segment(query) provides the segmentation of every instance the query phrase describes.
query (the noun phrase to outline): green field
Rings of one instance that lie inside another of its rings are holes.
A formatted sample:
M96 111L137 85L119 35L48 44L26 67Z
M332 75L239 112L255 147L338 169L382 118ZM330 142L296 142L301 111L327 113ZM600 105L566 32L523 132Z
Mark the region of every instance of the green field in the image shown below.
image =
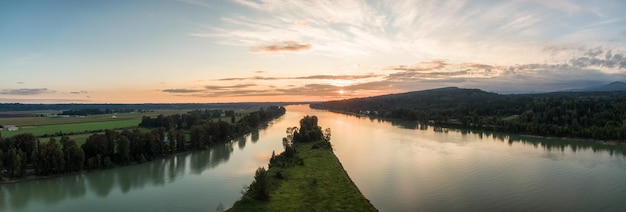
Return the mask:
M166 116L176 114L183 114L189 111L187 110L161 110L163 111L158 111L142 113L128 113L110 114L96 115L81 117L60 118L38 117L31 117L9 118L0 118L0 125L15 125L19 127L33 126L52 125L62 124L81 123L95 122L106 121L111 121L113 116L117 116L115 120L120 120L135 119L140 121L142 116L147 116L154 117L162 114L162 115Z
M13 136L19 134L27 133L31 133L37 136L49 135L53 135L60 132L67 133L88 133L88 131L96 130L115 129L134 127L137 127L141 120L142 119L129 119L125 120L118 120L102 121L83 123L61 124L48 125L34 126L20 127L20 131L14 131L10 132L6 131L2 132L2 135L8 137Z
M284 167L277 166L272 166L268 171L270 186L270 201L261 201L246 197L236 203L229 211L377 211L360 192L350 179L344 170L339 161L331 150L324 148L312 149L313 142L308 143L299 143L296 145L297 153L297 157L303 158L304 164ZM275 177L277 172L281 172L285 179L279 179Z
M31 133L36 136L53 135L60 132L65 133L73 133L69 137L77 142L79 145L85 142L87 138L93 134L89 131L112 129L130 128L137 127L143 116L147 116L154 117L162 114L166 116L176 114L182 114L188 112L188 110L164 110L144 113L129 113L109 114L80 117L60 118L38 117L1 118L0 119L0 125L17 125L20 129L17 131L0 131L2 137L10 137L18 134ZM41 141L47 141L49 138L42 138ZM55 139L59 140L61 136L56 136ZM40 114L43 111L35 111Z
M85 143L88 137L94 133L88 131L111 129L133 128L138 126L143 116L155 117L159 115L169 116L170 115L187 113L190 110L157 110L157 111L142 113L130 113L108 114L79 117L60 118L38 117L0 118L0 125L15 125L21 128L17 131L0 131L0 134L4 137L10 137L18 134L31 133L36 136L41 136L46 135L50 136L60 132L67 134L72 133L69 137L77 142L78 145ZM246 110L235 110L237 114L236 119L237 121L247 114L259 109L248 109ZM33 114L44 114L47 112L51 113L59 111L29 111ZM220 118L225 121L230 121L230 117L224 116ZM54 136L55 140L60 140L61 136ZM46 141L50 138L41 138L41 141Z

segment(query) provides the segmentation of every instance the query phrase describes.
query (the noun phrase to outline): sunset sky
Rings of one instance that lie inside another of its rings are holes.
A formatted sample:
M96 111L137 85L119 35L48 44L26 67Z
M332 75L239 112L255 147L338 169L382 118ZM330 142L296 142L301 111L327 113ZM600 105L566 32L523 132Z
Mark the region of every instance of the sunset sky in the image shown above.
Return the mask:
M379 1L349 0L111 0L103 1L66 0L1 0L0 5L0 102L45 103L150 103L273 101L313 101L342 99L451 86L482 89L490 92L511 93L556 91L626 80L626 2L617 0L572 1L568 0L464 1L385 0Z

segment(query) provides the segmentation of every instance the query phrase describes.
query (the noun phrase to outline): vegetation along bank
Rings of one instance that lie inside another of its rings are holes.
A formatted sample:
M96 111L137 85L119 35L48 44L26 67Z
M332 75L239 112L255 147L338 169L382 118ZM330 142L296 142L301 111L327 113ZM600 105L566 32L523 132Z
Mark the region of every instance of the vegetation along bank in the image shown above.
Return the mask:
M197 110L184 114L178 114L167 116L159 116L155 118L145 117L141 121L140 126L148 129L143 131L138 129L121 131L107 130L102 133L95 133L88 137L85 143L80 146L68 136L63 136L58 142L55 138L51 138L47 141L40 141L38 137L30 133L20 134L10 137L0 137L0 182L14 182L24 179L31 179L121 166L139 163L173 155L180 152L203 149L215 144L223 142L228 142L235 137L246 134L257 128L262 124L283 115L285 111L285 107L271 106L250 113L236 120L234 112L227 113L231 116L226 122L220 119L215 120L215 111Z
M377 211L373 206L360 192L350 179L332 150L332 146L330 142L330 129L323 130L317 124L317 116L307 116L300 120L300 128L294 127L287 129L287 137L283 139L284 152L278 155L272 155L269 165L269 169L261 168L257 169L254 180L242 197L229 211Z

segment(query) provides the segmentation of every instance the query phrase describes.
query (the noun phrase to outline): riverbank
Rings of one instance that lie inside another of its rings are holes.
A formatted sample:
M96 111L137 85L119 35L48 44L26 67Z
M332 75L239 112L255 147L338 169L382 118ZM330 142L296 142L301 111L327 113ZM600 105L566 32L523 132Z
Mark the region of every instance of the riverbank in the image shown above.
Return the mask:
M540 135L524 134L516 134L522 137L531 138L556 139L573 142L582 142L606 146L617 147L626 147L626 142L618 140L603 140L587 138L571 137L545 136ZM327 109L317 109L320 110L326 110L330 112L353 116L360 117L365 117L377 119L386 121L395 122L393 121L402 122L411 122L419 124L424 124L417 121L411 121L400 119L391 118L387 118L379 116L368 115L337 110ZM459 125L461 124L446 123L444 124L427 124L428 126L439 127L443 127L451 129L463 129L479 131L479 130L492 132L497 133L501 133L514 134L516 133L503 131L493 130L493 127L473 128L469 128Z
M317 142L295 143L296 158L302 159L292 163L281 161L273 162L268 171L269 201L262 201L254 199L249 191L227 211L378 211L362 194L346 173L338 159L330 148L314 148Z

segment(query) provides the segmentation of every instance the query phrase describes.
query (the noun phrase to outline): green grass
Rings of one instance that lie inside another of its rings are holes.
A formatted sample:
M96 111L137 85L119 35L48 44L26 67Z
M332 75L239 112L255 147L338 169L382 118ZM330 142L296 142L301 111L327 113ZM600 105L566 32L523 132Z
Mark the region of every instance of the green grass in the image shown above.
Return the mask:
M350 179L344 170L339 161L331 150L325 148L311 149L313 143L305 143L296 145L297 152L296 156L302 158L304 162L304 165L292 164L285 167L274 165L268 171L270 183L270 201L261 201L253 199L247 194L228 211L377 211L360 192ZM274 176L280 171L284 179L279 179Z
M59 118L37 117L30 117L8 118L0 118L0 125L15 125L19 127L28 126L32 126L55 125L60 124L83 123L109 121L112 119L112 116L117 116L116 120L123 120L134 119L141 120L142 117L145 116L155 117L161 114L165 116L176 114L183 114L188 112L188 110L162 110L158 111L143 113L128 113L108 114L96 115L81 117Z
M113 129L126 128L133 127L137 127L141 120L139 119L133 119L119 120L111 119L108 121L103 121L83 123L62 124L48 125L36 126L20 127L20 130L16 131L3 131L2 136L10 137L18 134L31 133L36 136L41 136L46 134L51 135L59 132L68 133L86 133L86 131L98 130Z
M93 134L85 132L86 131L111 129L130 128L137 127L143 116L155 117L159 115L167 116L177 114L185 114L190 110L158 110L153 112L139 113L129 113L107 114L80 117L60 118L36 117L0 118L0 125L17 125L21 130L11 132L7 131L0 131L2 137L10 137L18 134L31 133L36 136L49 135L53 135L58 132L69 133L76 133L68 137L76 141L79 146L86 142L87 138ZM234 110L239 114L235 117L237 121L246 115L259 109L248 109L246 110ZM37 114L56 113L61 111L36 111ZM230 122L230 117L222 116L220 120ZM61 136L54 136L55 140L60 140ZM41 141L46 141L50 138L41 138ZM142 129L145 132L150 130ZM116 116L115 120L111 116Z

